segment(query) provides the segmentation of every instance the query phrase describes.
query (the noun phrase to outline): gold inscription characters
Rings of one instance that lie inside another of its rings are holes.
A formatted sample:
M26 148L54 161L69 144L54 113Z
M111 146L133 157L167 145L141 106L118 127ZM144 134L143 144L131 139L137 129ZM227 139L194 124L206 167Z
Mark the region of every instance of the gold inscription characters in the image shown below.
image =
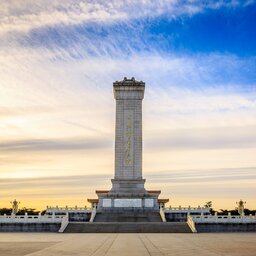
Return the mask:
M126 136L127 139L126 144L126 165L131 165L131 114L129 111L127 119Z

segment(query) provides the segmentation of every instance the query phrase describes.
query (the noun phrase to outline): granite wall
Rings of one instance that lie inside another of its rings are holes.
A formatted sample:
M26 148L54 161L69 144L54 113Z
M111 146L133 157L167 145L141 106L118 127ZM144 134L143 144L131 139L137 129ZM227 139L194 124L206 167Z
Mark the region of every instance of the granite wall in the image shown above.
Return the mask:
M202 233L219 232L256 232L256 223L196 223L195 225L198 233Z
M58 232L59 228L60 230L61 223L0 223L0 232Z

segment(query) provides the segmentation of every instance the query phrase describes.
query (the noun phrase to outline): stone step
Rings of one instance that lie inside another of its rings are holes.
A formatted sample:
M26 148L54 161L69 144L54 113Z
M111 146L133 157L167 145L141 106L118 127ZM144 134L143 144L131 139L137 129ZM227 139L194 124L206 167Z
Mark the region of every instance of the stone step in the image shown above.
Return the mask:
M133 223L133 222L129 223L115 222L101 223L99 222L95 223L79 222L74 223L69 223L67 227L64 231L64 233L192 233L187 223L175 222L170 223L146 222Z
M113 212L100 212L96 214L94 221L95 222L162 222L159 212Z

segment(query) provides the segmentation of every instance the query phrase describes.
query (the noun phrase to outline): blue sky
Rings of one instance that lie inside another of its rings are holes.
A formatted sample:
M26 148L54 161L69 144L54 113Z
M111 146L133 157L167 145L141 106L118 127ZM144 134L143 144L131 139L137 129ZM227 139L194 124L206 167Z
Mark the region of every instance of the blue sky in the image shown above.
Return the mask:
M255 76L255 56L256 32L254 27L256 6L254 2L236 1L224 1L223 6L212 8L202 5L205 8L193 14L184 12L179 16L173 16L163 11L162 15L152 17L150 12L145 16L109 21L94 20L90 21L83 21L73 24L58 23L50 26L41 26L32 28L26 33L20 33L16 36L18 45L30 49L45 48L51 51L65 51L65 57L59 54L53 58L65 58L67 54L70 59L77 60L105 57L115 59L131 58L135 55L147 56L156 55L182 58L182 57L194 59L195 65L202 66L209 65L207 76L199 73L200 77L192 83L191 87L207 86L239 83L238 90L244 91L254 89ZM181 86L188 86L187 80L183 81L181 77L176 77L177 83ZM191 1L191 6L197 6L196 2ZM175 7L182 9L182 4Z
M232 207L239 197L247 200L249 206L256 208L256 200L251 196L255 193L256 161L256 117L256 28L256 2L251 0L243 1L232 0L228 1L165 0L157 1L146 0L74 1L69 0L57 1L43 0L33 1L3 0L0 4L0 126L0 181L2 185L3 204L8 204L14 197L38 207L49 204L71 204L75 201L79 204L85 204L84 192L79 190L74 196L71 190L82 175L85 180L101 179L101 187L85 185L86 196L94 196L94 189L109 188L114 168L114 128L115 104L112 93L112 82L131 76L146 82L146 92L143 106L144 164L143 171L149 188L162 189L164 197L172 196L172 205L197 205L212 199L217 207ZM205 185L197 192L199 180L190 178L192 172L204 178ZM173 185L173 177L181 172L185 179ZM36 178L41 186L28 188L20 184L32 183ZM10 192L5 184L11 184L17 187ZM54 186L44 187L50 180ZM161 179L169 180L163 187ZM66 182L72 175L72 185ZM71 196L63 195L65 189ZM35 198L40 198L40 205ZM221 197L224 189L225 197Z

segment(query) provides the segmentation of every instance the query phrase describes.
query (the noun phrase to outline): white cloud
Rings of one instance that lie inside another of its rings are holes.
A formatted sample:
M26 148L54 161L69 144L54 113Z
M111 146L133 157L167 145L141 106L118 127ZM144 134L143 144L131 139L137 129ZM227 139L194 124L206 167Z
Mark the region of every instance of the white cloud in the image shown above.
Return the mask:
M20 1L18 0L5 0L1 2L0 17L0 33L3 33L16 31L24 32L41 27L57 25L71 25L89 22L108 23L119 21L129 22L130 19L136 19L146 17L153 18L159 16L164 15L172 19L184 15L193 15L206 9L215 9L223 7L229 7L240 6L243 1L231 1L227 2L223 1L209 1L205 2L201 1L182 1L182 3L176 0L163 0L159 1L147 0L141 0L137 1L133 0L119 1L120 0L102 1L82 1L62 0L64 1L40 0L35 1L31 0Z
M170 205L175 206L183 205L181 206L196 206L204 204L206 201L213 200L213 207L217 210L220 208L225 208L234 209L236 201L241 198L246 199L248 209L255 209L254 185L256 177L255 168L249 168L227 169L224 168L220 169L186 170L163 171L160 173L153 172L146 175L147 181L145 185L148 189L162 189L162 197L167 198L171 197ZM56 205L63 206L67 205L72 206L77 205L82 206L87 204L85 197L95 197L94 189L108 189L111 187L109 175L84 175L55 176L48 176L37 178L26 177L20 178L0 178L1 194L1 203L0 207L9 207L11 198L18 198L22 207L37 207L42 210L48 205Z
M93 57L77 60L67 57L60 59L54 57L58 55L65 56L65 51L61 49L56 49L52 52L42 49L25 49L16 47L0 54L0 62L3 68L0 72L1 80L0 87L1 91L0 100L2 108L0 112L2 135L2 139L9 137L18 140L56 139L66 137L90 136L109 136L113 138L114 106L114 101L112 93L112 82L125 76L129 77L134 76L138 79L146 81L146 93L144 103L145 136L149 138L153 138L161 144L161 134L169 138L168 134L174 134L178 138L182 138L186 132L191 134L185 147L204 147L208 142L204 139L208 137L217 139L213 144L207 146L216 148L232 147L232 138L238 136L246 140L240 143L245 146L250 142L249 134L251 138L251 144L255 140L252 133L246 134L248 130L256 125L256 111L255 90L249 90L241 91L241 84L214 84L215 74L226 65L225 72L234 73L253 62L253 60L244 60L228 55L180 56L163 56L158 54L146 55L133 55L128 58ZM180 145L170 142L169 149L180 149ZM250 89L256 85L248 85ZM229 139L225 141L225 133ZM241 127L238 133L236 127ZM203 134L202 129L208 129ZM218 127L223 130L219 133ZM238 141L234 147L238 147ZM166 144L163 148L169 148ZM184 146L184 141L180 143Z
M121 36L117 38L110 36L103 39L88 34L83 38L76 34L72 46L60 47L56 44L51 47L44 44L33 46L29 45L31 38L26 38L28 45L22 47L20 42L13 41L8 36L0 50L0 115L1 143L7 145L14 145L11 150L2 149L0 158L1 168L1 176L10 177L29 177L58 174L65 175L72 173L79 175L87 171L93 170L97 173L113 174L113 144L106 149L85 150L79 141L76 145L65 145L70 149L64 152L55 146L50 155L44 150L27 149L26 153L14 149L21 142L36 142L36 147L42 149L47 141L59 141L69 138L85 138L87 144L92 138L96 141L114 141L114 101L112 93L112 82L127 76L146 81L146 91L144 103L144 112L145 166L147 171L160 171L169 169L237 167L256 166L254 145L255 139L253 131L256 124L255 84L252 83L252 72L255 68L255 58L245 59L230 55L211 54L207 55L168 55L151 51L136 52L132 46L133 42L139 49L148 48L148 40L141 40L139 26L132 40L126 40L124 29L121 29ZM41 2L27 2L31 9L25 14L22 8L29 9L18 1L4 8L6 17L11 13L16 17L1 25L5 30L11 21L10 31L35 28L64 21L66 13L79 12L74 6L68 10L57 8L59 1L54 1L46 7L45 16L41 8ZM109 9L121 8L120 1L106 4ZM65 16L56 20L51 13L55 14L56 9ZM73 22L81 22L78 14ZM159 8L164 8L165 2L161 2ZM130 9L131 16L138 14ZM96 9L104 8L99 4ZM223 71L227 80L223 79ZM174 2L168 8L173 8ZM123 52L122 46L127 50ZM111 56L116 51L115 57ZM133 6L137 4L129 2Z
M241 6L239 1L211 1L204 5L201 1L187 1L181 6L178 1L75 1L68 0L58 1L39 0L15 1L1 1L0 18L1 45L0 50L0 137L1 145L13 147L7 149L2 147L0 158L0 169L1 177L28 177L76 174L81 175L92 170L97 173L113 175L113 161L115 104L112 92L113 81L132 76L146 82L146 92L143 107L143 123L145 147L144 161L145 173L153 171L220 168L256 166L255 153L256 102L255 65L255 58L241 58L231 55L220 54L170 55L163 53L160 44L154 52L149 41L140 34L142 30L139 23L137 27L128 23L133 19L163 15L173 18L183 15L191 15L202 11L206 8L214 8ZM65 41L65 31L60 28L58 37L67 44L63 48L54 41L49 43L44 37L22 36L17 35L31 30L48 26L80 24L93 21L100 25L120 21L131 27L134 33L127 35L124 27L119 28L117 37L114 31L104 38L85 31L83 35L75 32L68 38L73 42ZM112 146L89 150L85 150L92 141L112 141ZM18 146L26 146L27 151L15 150ZM49 146L53 149L50 154L46 153ZM68 148L64 153L62 146ZM81 139L85 140L84 146Z

